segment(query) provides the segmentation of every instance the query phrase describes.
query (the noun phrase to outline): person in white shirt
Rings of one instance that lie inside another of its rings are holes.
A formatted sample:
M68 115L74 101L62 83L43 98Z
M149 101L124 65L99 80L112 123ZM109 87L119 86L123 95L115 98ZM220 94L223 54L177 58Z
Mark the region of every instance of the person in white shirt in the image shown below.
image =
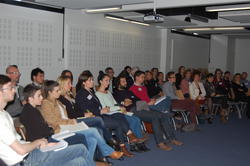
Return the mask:
M16 133L13 121L10 115L4 109L8 102L14 100L15 90L15 86L12 85L10 78L4 75L0 75L0 136L0 157L3 162L8 165L23 166L39 166L43 165L50 166L55 166L59 165L68 166L92 166L95 164L89 159L89 155L87 149L81 145L73 145L66 148L66 149L55 152L53 151L45 152L41 152L40 149L46 147L55 145L57 143L49 143L44 138L36 140L32 142L28 142L22 141L20 136Z
M189 86L189 88L190 98L194 100L205 100L206 92L202 82L201 83L201 79L200 72L196 71L198 72L194 72L193 75L193 81Z

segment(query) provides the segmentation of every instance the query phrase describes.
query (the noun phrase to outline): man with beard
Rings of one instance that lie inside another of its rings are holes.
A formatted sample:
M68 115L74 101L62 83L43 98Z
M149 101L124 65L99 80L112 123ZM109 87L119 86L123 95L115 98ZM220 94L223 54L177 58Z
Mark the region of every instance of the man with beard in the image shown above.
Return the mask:
M168 138L170 137L169 126L167 115L161 112L149 110L136 110L136 101L139 100L131 91L127 90L127 86L126 77L124 76L119 76L117 79L117 85L115 90L114 91L113 95L117 102L125 107L127 111L133 112L135 116L139 117L141 120L147 122L152 123L152 125L154 133L153 133L158 147L163 150L169 151L172 150L172 147L168 145L167 144L164 139L164 135ZM182 142L176 140L175 136L172 136L174 137L169 139L169 140L171 144L178 145L178 146L182 145Z

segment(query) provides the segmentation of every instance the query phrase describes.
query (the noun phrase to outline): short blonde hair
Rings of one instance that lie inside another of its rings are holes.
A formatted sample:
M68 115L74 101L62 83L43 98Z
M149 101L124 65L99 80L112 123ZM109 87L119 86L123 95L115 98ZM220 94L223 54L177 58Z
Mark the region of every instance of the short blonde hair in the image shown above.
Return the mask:
M64 96L68 94L68 93L65 89L65 85L68 80L70 80L71 83L71 78L68 76L60 76L57 80L58 84L59 82L59 87L61 91L61 95Z

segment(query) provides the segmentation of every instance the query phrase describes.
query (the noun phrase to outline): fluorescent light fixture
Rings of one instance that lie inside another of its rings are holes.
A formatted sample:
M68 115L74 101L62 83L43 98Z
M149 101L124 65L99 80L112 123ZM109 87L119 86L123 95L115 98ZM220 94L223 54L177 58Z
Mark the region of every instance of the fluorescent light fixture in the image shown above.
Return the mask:
M121 18L109 16L105 16L105 18L106 18L119 21L128 22L130 21L122 18Z
M208 31L213 29L211 28L185 28L182 30L187 31Z
M246 28L244 27L217 27L213 28L213 30L243 30Z
M218 6L210 7L206 7L206 11L209 12L219 12L230 11L245 10L250 10L250 4L243 4L239 5L232 5Z
M150 25L145 23L134 21L128 21L131 23L138 24L139 25L150 26Z
M92 13L105 12L110 11L108 12L112 11L119 10L122 8L120 7L109 7L111 8L106 8L92 9L86 9L85 12L88 13Z
M185 28L182 30L187 32L190 31L219 31L222 30L220 31L227 30L243 30L246 28L244 27L206 27L208 28L204 27L205 28Z
M131 20L118 17L107 15L105 15L105 19L106 18L114 20L126 22L140 25L146 26L150 26L150 24L148 24L141 22Z
M193 33L193 35L200 35L197 33Z

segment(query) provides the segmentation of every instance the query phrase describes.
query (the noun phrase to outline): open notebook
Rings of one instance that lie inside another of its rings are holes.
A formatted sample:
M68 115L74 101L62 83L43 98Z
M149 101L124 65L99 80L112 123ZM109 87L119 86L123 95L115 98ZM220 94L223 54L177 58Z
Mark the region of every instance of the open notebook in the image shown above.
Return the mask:
M40 149L41 152L56 151L58 151L64 149L68 146L68 143L66 141L62 140L61 141L56 143L55 145L49 146L48 146L41 148Z
M72 132L76 132L89 129L89 127L83 122L78 123L73 125L61 125L60 124L61 132L66 131Z

